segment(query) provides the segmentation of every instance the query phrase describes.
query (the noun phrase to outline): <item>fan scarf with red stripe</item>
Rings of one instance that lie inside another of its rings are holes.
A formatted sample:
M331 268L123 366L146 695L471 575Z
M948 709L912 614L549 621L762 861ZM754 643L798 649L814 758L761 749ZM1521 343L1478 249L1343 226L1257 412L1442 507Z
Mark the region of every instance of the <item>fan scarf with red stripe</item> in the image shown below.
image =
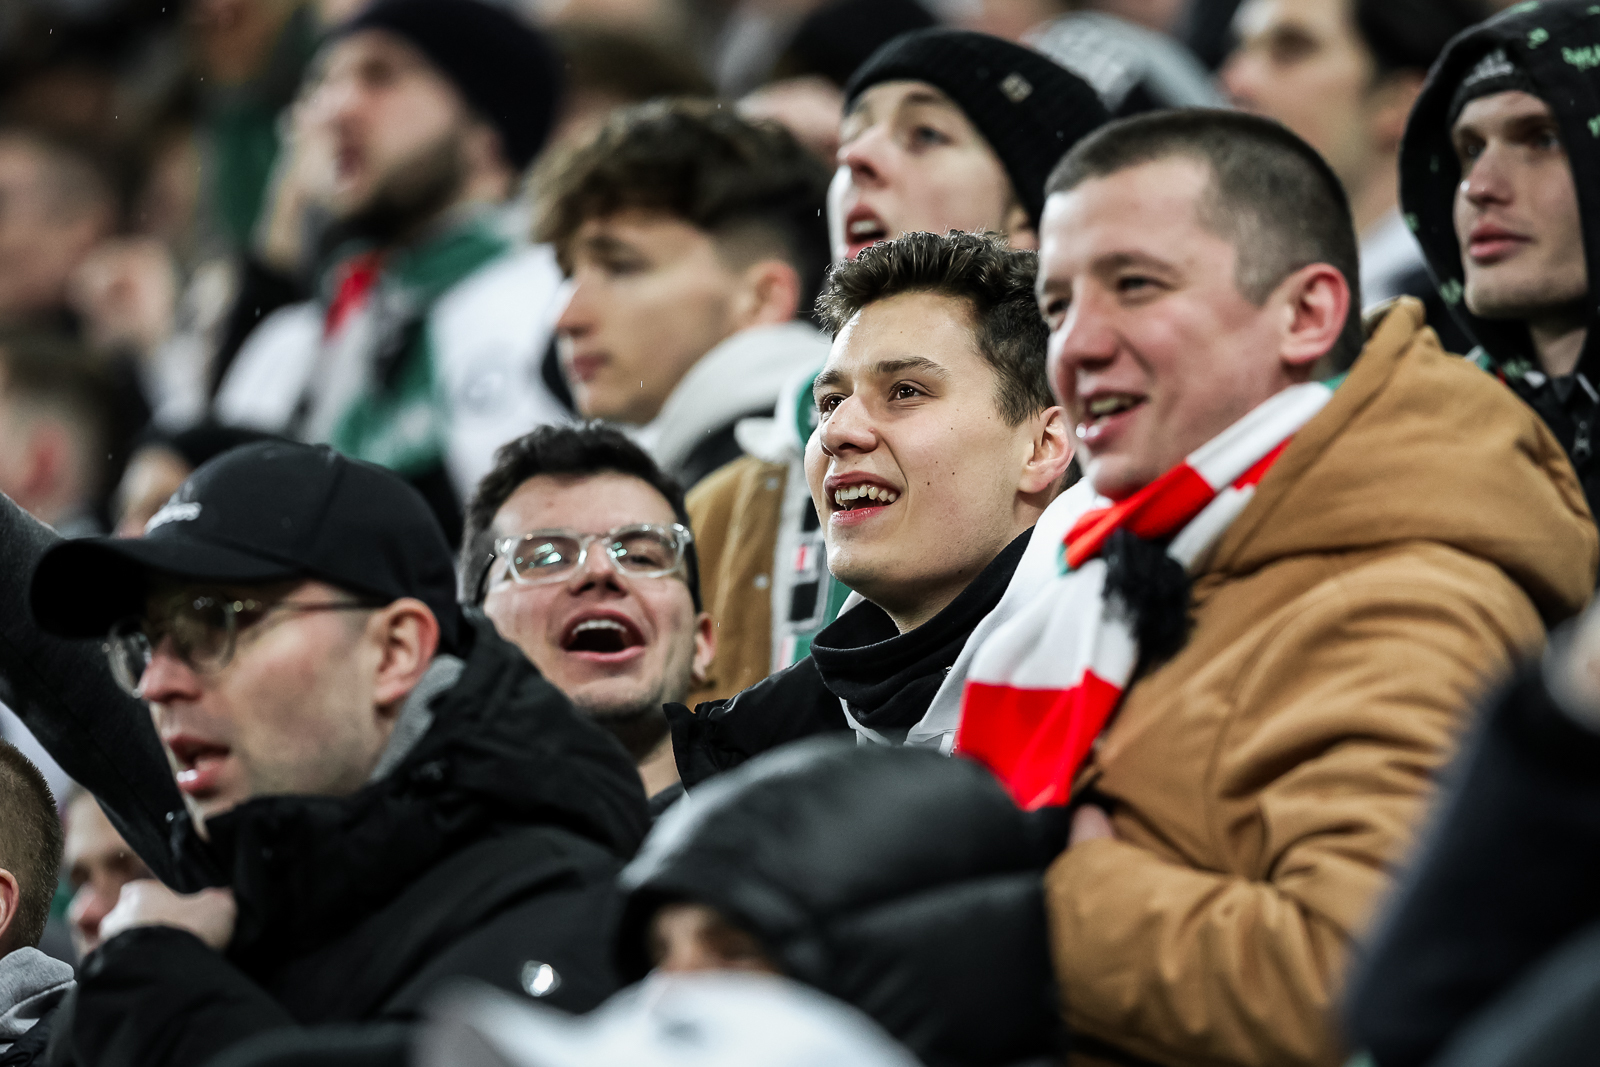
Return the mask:
M1096 497L1070 527L1062 549L1062 574L1029 605L992 635L975 654L965 687L955 751L984 763L998 775L1019 805L1030 810L1067 802L1074 777L1116 707L1139 659L1133 627L1105 594L1106 563L1099 555L1111 534L1124 527L1146 540L1169 540L1167 554L1192 573L1251 499L1256 485L1293 437L1327 402L1333 391L1324 383L1307 383L1282 391L1188 456L1185 461L1122 502Z

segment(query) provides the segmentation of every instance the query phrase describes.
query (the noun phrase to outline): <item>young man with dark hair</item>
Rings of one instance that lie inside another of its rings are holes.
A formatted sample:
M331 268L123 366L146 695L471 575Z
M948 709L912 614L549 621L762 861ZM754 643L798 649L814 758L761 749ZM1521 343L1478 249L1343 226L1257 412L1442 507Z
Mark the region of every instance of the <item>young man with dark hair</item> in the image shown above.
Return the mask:
M8 702L66 771L97 796L113 824L162 882L133 882L99 928L103 939L79 988L71 1044L82 1063L113 1055L143 1064L197 1065L258 1034L318 1044L323 1024L410 1021L438 984L465 975L584 1011L616 988L605 944L616 868L641 840L648 818L636 770L616 743L590 723L511 646L459 609L452 556L424 499L394 474L323 447L271 442L236 448L199 467L138 539L59 540L0 497L0 673ZM377 1032L398 1056L405 1027Z
M1567 451L1593 509L1600 503L1600 463L1594 458L1600 423L1600 331L1595 330L1590 281L1600 269L1596 183L1600 176L1593 119L1600 107L1583 57L1594 41L1590 5L1573 1L1511 8L1452 43L1417 102L1401 152L1401 199L1448 306L1477 346L1470 354L1540 413Z
M1355 234L1340 182L1312 148L1275 123L1234 112L1162 112L1112 124L1081 142L1052 175L1043 223L1038 303L1049 328L1049 376L1080 441L1085 478L1045 516L1012 585L1009 614L951 674L966 691L955 750L987 763L1026 808L1073 807L1068 847L1045 875L1058 993L1077 1047L1168 1064L1337 1064L1344 1058L1333 1013L1350 953L1424 809L1473 695L1502 669L1540 649L1547 625L1573 614L1587 600L1600 552L1577 482L1544 424L1494 382L1442 351L1409 298L1374 322L1353 364Z
M349 455L393 469L425 493L453 543L459 531L461 502L491 463L495 447L531 426L564 419L566 412L539 375L560 278L548 250L522 245L518 213L509 200L552 127L560 89L560 64L545 38L510 11L482 0L378 0L333 32L319 57L306 103L310 136L328 156L333 173L327 189L318 190L335 222L312 300L280 309L255 327L219 386L215 408L219 420L310 442L327 442Z
M1035 248L1045 177L1064 150L1107 118L1099 99L1088 83L1028 48L979 33L938 29L905 33L879 48L853 75L846 86L837 167L829 192L827 215L834 261L844 263L875 242L918 231L942 234L954 230L1002 234L1011 248ZM706 600L722 631L721 651L697 700L727 697L804 658L816 633L835 618L850 590L831 578L824 561L824 539L805 478L804 450L817 421L810 385L817 368L806 368L786 387L770 420L747 422L744 437L753 452L709 479L688 498L704 560Z
M1220 74L1223 86L1239 108L1280 121L1314 147L1332 166L1350 198L1361 255L1360 289L1368 306L1408 293L1436 303L1437 296L1414 237L1402 218L1399 202L1399 152L1407 120L1431 65L1451 38L1489 13L1480 0L1247 0L1235 19L1239 42ZM1441 330L1448 350L1459 351L1460 338L1442 303L1430 307L1430 324Z
M942 685L970 633L997 604L1038 517L1059 492L1071 455L1061 408L1051 403L1044 374L1046 332L1032 305L1035 257L986 235L914 233L871 248L834 270L818 306L836 337L827 363L812 387L820 422L806 449L806 473L833 575L863 598L815 636L809 657L730 699L669 709L680 773L688 786L785 741L812 733L848 730L874 742L950 746L954 717L935 710Z
M595 137L550 166L544 187L539 237L551 243L572 284L570 300L557 322L562 362L579 414L627 425L665 471L687 487L742 453L732 428L742 417L769 412L784 381L819 358L825 344L813 328L794 317L809 304L827 260L821 211L827 172L786 130L774 124L752 124L713 102L681 100L650 103L618 112Z
M505 446L469 504L460 571L464 600L481 607L503 637L517 645L551 683L622 743L638 765L647 795L658 797L678 780L663 704L683 702L692 685L702 680L715 646L715 628L701 604L695 548L681 489L633 442L614 428L591 424L575 427L543 427Z
M0 1061L19 1067L43 1062L58 1005L74 985L72 967L37 950L49 915L62 855L62 831L51 792L37 768L13 746L0 741Z

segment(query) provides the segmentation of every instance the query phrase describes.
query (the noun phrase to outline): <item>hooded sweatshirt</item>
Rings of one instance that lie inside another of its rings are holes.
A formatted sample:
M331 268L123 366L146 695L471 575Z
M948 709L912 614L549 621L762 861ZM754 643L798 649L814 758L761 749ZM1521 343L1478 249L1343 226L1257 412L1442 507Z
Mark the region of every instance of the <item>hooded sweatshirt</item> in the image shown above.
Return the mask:
M1573 172L1591 288L1600 276L1600 85L1594 74L1600 63L1600 8L1588 1L1521 3L1454 38L1435 66L1412 112L1401 150L1401 201L1406 220L1419 240L1444 302L1479 347L1471 354L1481 365L1497 374L1541 415L1568 453L1592 509L1600 494L1600 465L1595 456L1600 425L1600 301L1591 301L1587 337L1574 375L1554 380L1542 372L1526 323L1521 320L1487 320L1473 314L1463 300L1462 252L1453 224L1453 203L1462 175L1450 134L1451 106L1463 81L1497 48L1553 112Z
M32 947L23 947L0 958L0 1063L14 1062L19 1063L42 1062L52 1015L62 999L74 986L72 967Z

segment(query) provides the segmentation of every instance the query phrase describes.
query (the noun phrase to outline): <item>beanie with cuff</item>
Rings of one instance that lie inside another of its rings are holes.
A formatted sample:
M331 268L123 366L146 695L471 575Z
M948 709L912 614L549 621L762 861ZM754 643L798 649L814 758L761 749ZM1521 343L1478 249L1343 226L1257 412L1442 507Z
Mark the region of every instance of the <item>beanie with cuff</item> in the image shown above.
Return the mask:
M883 82L902 80L920 81L938 88L958 106L995 152L1032 224L1037 228L1044 204L1044 186L1053 167L1077 141L1108 121L1108 115L1096 91L1081 79L1038 52L989 35L967 31L932 29L905 33L882 46L854 74L845 88L846 110L868 89Z
M338 37L376 28L396 35L418 50L461 94L471 108L498 132L506 160L520 172L539 153L552 127L561 91L561 63L545 36L507 10L478 0L379 0L339 28Z

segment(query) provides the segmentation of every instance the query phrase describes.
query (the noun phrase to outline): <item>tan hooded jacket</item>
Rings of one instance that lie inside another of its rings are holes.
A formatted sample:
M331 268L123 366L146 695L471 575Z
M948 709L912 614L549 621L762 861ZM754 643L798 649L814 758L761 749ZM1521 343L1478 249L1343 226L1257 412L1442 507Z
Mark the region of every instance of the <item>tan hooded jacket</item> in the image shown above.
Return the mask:
M1300 431L1195 580L1193 636L1182 653L1131 688L1081 781L1107 797L1117 838L1086 840L1063 853L1046 875L1052 947L1067 1024L1080 1039L1075 1064L1098 1062L1097 1044L1170 1065L1333 1065L1344 1057L1335 1017L1352 944L1365 930L1426 809L1434 773L1450 754L1480 690L1542 645L1546 625L1578 613L1594 589L1598 539L1581 491L1557 441L1534 413L1493 377L1441 351L1417 301L1402 299L1381 320L1356 366L1325 409Z

